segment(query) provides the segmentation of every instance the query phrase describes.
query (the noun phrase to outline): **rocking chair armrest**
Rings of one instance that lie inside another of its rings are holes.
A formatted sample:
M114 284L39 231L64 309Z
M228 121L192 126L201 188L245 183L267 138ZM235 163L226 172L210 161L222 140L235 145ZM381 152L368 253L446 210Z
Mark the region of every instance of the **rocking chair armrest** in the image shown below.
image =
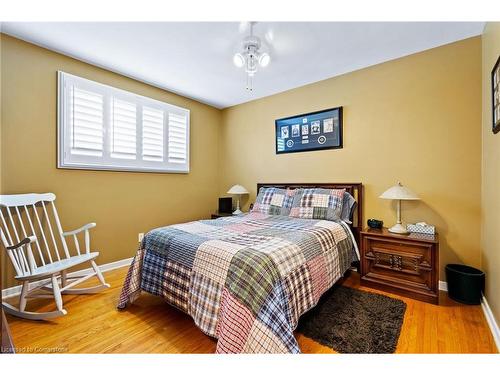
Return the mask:
M66 237L66 236L75 235L83 231L85 231L95 227L96 225L96 223L89 223L77 229L72 231L64 232L61 234Z
M24 245L35 242L37 238L35 237L37 236L30 236L25 238L18 243L11 246L6 247L7 250L14 250Z

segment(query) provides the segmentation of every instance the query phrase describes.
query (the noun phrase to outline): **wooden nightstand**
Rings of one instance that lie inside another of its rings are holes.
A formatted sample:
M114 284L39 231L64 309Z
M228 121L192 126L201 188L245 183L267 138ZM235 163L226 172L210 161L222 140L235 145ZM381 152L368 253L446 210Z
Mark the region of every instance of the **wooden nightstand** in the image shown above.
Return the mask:
M232 213L223 213L218 212L211 214L211 219L216 219L222 217L232 216Z
M368 228L361 232L361 284L367 286L384 290L427 302L438 304L439 300L438 282L439 278L439 246L438 235L429 235L413 233L406 235L393 234L385 228L380 230Z

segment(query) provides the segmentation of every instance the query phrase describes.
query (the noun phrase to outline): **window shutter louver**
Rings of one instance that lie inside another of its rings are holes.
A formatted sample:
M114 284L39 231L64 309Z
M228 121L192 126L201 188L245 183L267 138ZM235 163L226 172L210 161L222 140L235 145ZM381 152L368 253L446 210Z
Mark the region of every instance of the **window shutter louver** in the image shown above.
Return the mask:
M72 130L71 135L71 147L70 152L73 154L102 156L103 146L103 114L104 110L103 105L103 96L97 93L92 92L80 89L72 85L71 89L69 113Z
M142 96L58 71L58 168L158 172L189 173L189 137L190 113L187 109Z
M112 112L112 124L111 128L112 132L111 140L112 138L111 155L113 157L119 158L136 159L136 139L137 135L136 124L137 120L136 115L136 104L114 98L113 97Z
M169 113L168 132L168 161L171 163L187 163L187 116L174 113Z
M143 107L142 114L142 155L144 160L157 161L164 161L164 112L153 108Z

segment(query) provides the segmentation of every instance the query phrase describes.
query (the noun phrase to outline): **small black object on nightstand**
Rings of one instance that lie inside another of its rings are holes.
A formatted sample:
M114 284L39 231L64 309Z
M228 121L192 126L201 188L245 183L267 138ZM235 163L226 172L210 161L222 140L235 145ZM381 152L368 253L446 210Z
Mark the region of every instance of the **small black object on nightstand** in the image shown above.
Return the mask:
M233 209L232 206L232 197L220 197L219 199L219 203L218 212L221 213L228 214L232 213Z
M381 229L383 226L383 221L375 219L368 219L367 223L368 227L372 228L373 229Z

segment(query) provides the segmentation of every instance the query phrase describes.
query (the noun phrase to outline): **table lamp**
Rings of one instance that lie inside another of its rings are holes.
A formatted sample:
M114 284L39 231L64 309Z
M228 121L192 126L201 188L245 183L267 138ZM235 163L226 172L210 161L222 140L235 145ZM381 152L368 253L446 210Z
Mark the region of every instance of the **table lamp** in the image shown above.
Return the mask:
M243 186L239 185L234 185L229 189L227 193L230 194L237 195L237 205L236 209L233 213L233 215L235 215L243 213L240 209L240 195L246 194L250 194L249 193Z
M392 227L388 229L390 232L400 234L407 234L408 232L406 228L402 225L401 216L401 200L419 200L419 198L416 194L406 187L404 187L399 181L398 184L390 188L383 193L379 198L386 199L397 200L397 223Z

